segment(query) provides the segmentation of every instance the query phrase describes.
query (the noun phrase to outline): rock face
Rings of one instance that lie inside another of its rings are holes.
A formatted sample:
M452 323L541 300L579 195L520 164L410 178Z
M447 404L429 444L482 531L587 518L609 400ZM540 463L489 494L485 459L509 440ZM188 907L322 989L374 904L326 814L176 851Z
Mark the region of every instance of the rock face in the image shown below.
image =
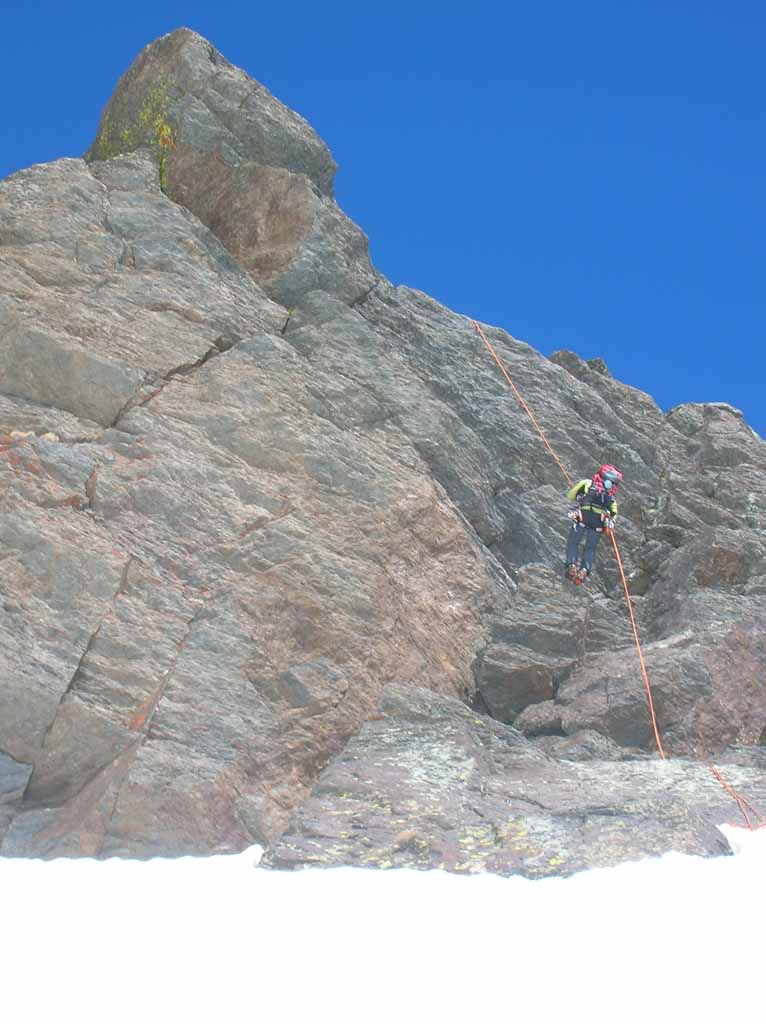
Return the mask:
M79 419L110 427L126 409L146 399L171 376L183 372L257 331L278 331L286 321L283 309L270 301L233 260L217 239L187 212L162 196L153 162L144 154L100 164L71 159L33 167L3 182L0 214L2 281L0 372L4 394L70 412Z
M271 863L409 863L543 875L660 851L720 852L714 823L737 812L700 760L719 756L751 802L764 801L762 745L766 740L766 446L729 405L690 405L663 414L649 397L613 379L604 363L561 351L549 360L497 328L485 329L573 477L609 460L624 471L618 539L630 578L668 764L652 759L653 736L619 576L606 542L588 588L573 589L560 578L566 532L564 481L469 322L421 293L387 283L370 266L364 237L333 202L333 157L311 128L192 32L182 29L148 46L118 84L87 158L36 166L0 182L0 853L12 855L189 853L271 844Z
M406 673L445 693L469 695L473 688L471 663L483 633L482 616L502 598L479 546L407 438L360 395L355 416L342 400L335 371L306 368L295 347L281 336L289 314L269 300L196 219L162 194L153 162L143 153L92 164L66 161L24 172L0 185L3 268L5 390L0 413L0 477L3 486L0 748L15 766L10 778L30 773L17 814L5 824L3 853L152 852L236 847L276 834L318 770L375 706L384 685ZM77 260L84 246L116 258ZM61 211L54 218L36 197L48 194ZM343 306L351 322L366 330L362 317ZM345 413L334 422L331 405L340 401Z

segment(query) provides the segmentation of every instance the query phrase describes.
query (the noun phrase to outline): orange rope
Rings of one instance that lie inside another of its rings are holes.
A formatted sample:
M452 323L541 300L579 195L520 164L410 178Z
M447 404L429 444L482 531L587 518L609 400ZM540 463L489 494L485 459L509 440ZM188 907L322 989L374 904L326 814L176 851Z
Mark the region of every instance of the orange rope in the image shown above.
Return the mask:
M654 706L649 678L644 659L631 599L620 553L613 530L608 530L614 549L625 593L634 638L644 681L656 744L661 758L666 759L659 733Z
M646 668L629 590L620 553L614 533L610 530L611 537L624 589L636 647L644 681L656 744L661 758L666 759L659 732L648 673ZM570 487L573 482L566 469L549 442L533 413L511 378L505 366L490 343L478 322L472 319L475 328L526 412L533 423L545 446L557 463ZM707 766L737 804L749 829L754 830L761 827L766 827L766 818L759 815L748 801L731 787L725 780L719 770L712 765ZM752 825L748 811L760 820L759 826Z
M504 365L493 348L479 324L474 320L474 326L501 370L517 397L520 403L534 424L544 444L557 463L570 487L573 486L573 482L564 466L548 441L542 429L539 425L534 415L508 373Z
M730 784L726 782L721 773L713 764L709 765L710 770L726 791L730 794L737 804L745 820L747 826L752 832L762 827L766 827L766 817L760 815L755 809L743 796L733 789ZM759 820L759 825L753 825L749 819L748 810Z

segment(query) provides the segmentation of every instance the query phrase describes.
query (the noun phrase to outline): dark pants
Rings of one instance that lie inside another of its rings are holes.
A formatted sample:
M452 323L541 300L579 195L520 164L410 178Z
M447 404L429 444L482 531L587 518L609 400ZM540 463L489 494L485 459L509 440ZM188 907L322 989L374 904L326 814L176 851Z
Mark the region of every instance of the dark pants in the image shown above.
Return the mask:
M594 528L581 523L573 523L568 536L566 559L568 564L578 564L580 546L584 537L585 545L581 564L590 574L596 549L602 534Z

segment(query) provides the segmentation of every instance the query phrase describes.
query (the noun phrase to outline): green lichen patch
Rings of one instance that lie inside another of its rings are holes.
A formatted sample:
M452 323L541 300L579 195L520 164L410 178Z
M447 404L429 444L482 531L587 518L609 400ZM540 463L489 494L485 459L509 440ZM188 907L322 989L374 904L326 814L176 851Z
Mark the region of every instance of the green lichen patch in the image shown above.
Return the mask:
M106 160L133 151L142 146L147 146L155 153L159 165L160 185L164 192L168 191L168 159L177 142L176 131L169 118L171 102L170 87L167 79L161 78L153 82L148 83L141 94L131 89L127 94L117 94L112 100L103 115L97 139L89 154L91 159Z

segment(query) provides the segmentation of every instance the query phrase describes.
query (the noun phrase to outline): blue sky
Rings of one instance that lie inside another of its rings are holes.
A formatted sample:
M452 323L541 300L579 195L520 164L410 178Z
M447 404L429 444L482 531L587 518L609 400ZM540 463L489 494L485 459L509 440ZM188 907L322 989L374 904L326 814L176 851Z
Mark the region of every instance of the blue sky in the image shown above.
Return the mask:
M259 5L251 2L95 4L5 1L0 86L3 111L0 177L32 163L82 153L92 141L100 112L119 76L148 41L182 24L190 25L312 123L338 160L337 200L369 235L374 264L394 281L420 288L457 310L503 327L547 354L565 346L588 358L602 356L619 379L650 392L664 409L685 401L727 401L740 408L762 437L766 431L763 254L766 231L764 64L766 8L754 2L706 2L476 3L460 5L403 2Z

